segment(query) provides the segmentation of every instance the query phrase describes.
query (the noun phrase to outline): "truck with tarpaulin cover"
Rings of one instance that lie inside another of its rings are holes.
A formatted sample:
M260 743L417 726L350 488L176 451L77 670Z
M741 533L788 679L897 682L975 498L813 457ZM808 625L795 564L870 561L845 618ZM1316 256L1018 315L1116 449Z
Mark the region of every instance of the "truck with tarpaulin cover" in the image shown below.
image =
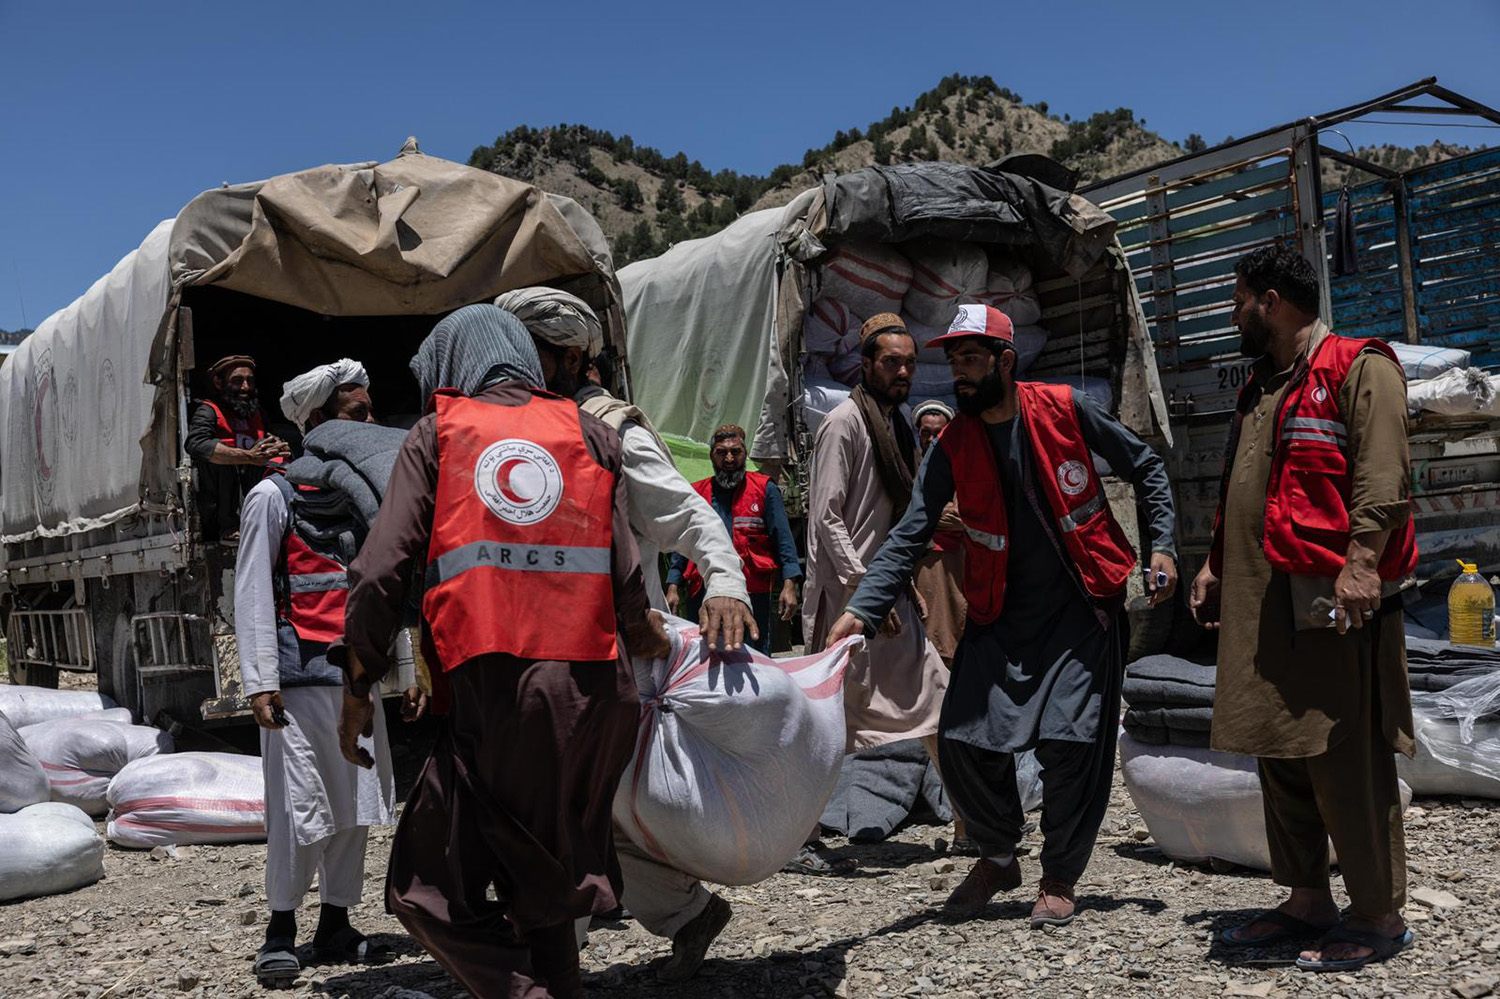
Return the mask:
M1197 570L1209 547L1228 426L1251 362L1240 354L1231 315L1235 262L1246 252L1278 241L1299 248L1321 278L1321 316L1339 335L1384 338L1401 353L1411 381L1426 375L1428 358L1493 369L1500 365L1500 150L1486 149L1397 171L1360 156L1338 126L1372 119L1412 118L1414 124L1453 118L1500 126L1500 111L1448 90L1430 78L1373 99L1280 126L1084 188L1083 193L1114 217L1144 309L1171 416L1169 463L1177 504L1184 579ZM1443 616L1437 608L1461 557L1479 561L1487 574L1500 571L1500 420L1488 415L1442 416L1416 412L1410 425L1413 512L1418 530L1418 580L1426 597L1408 599L1408 615L1441 634ZM1372 179L1324 191L1323 162L1340 163Z
M438 319L455 309L531 284L562 288L586 300L601 316L610 348L624 360L624 313L607 243L596 220L573 201L495 174L424 155L411 139L393 161L325 166L206 191L152 230L140 245L73 303L46 319L0 367L0 597L13 682L56 687L59 671L97 672L99 688L141 717L222 717L242 710L232 608L234 550L211 542L199 521L194 466L182 448L190 408L206 393L206 368L222 355L252 354L271 431L292 439L296 428L278 426L281 382L317 364L350 355L366 364L380 421L409 426L425 406L406 364Z

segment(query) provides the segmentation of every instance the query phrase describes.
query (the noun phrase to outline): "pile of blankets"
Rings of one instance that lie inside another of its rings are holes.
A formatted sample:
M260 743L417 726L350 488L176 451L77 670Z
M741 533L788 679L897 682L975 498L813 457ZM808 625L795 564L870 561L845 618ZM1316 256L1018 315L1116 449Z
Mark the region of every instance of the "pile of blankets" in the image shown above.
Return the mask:
M1408 637L1406 642L1408 671L1410 689L1415 693L1429 693L1443 691L1463 681L1490 674L1500 669L1500 653L1473 646L1454 645L1444 641Z
M1147 745L1208 748L1215 687L1215 668L1167 655L1158 655L1140 659L1128 667L1123 689L1126 706L1123 723L1126 732L1138 742Z

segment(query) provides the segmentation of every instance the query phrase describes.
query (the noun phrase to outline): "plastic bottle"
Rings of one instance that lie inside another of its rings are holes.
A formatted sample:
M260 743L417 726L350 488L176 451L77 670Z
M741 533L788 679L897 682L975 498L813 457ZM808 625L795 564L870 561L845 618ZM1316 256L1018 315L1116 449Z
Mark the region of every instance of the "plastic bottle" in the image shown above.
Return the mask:
M1477 564L1458 560L1464 572L1451 584L1448 599L1448 608L1450 639L1451 644L1491 648L1495 647L1495 593L1491 586L1478 571Z

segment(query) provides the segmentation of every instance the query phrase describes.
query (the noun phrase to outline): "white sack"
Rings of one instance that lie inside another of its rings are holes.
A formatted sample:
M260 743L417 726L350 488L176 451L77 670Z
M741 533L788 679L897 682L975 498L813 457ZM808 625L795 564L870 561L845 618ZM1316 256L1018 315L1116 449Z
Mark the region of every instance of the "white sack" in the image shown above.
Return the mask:
M1466 774L1500 781L1500 669L1462 681L1440 692L1413 692L1411 699L1418 751L1424 751L1437 761Z
M913 278L912 265L903 254L892 247L881 243L851 240L841 243L831 254L820 261L818 267L820 281L818 297L835 299L846 304L858 315L868 318L884 312L899 312Z
M864 320L847 305L835 299L825 297L815 302L805 317L803 325L803 350L821 360L831 377L850 387L859 383L861 371L860 332Z
M1017 374L1024 375L1036 361L1045 348L1049 335L1047 330L1037 325L1017 325L1014 329L1015 348L1017 355ZM1107 391L1108 382L1101 379Z
M61 893L93 883L104 876L104 843L90 818L74 806L56 802L44 802L29 806L13 814L0 814L0 901Z
M15 686L0 684L0 709L17 729L56 718L76 716L99 712L109 709L121 710L112 698L96 691L60 690L29 686ZM120 720L130 721L128 711Z
M1428 741L1441 741L1451 744L1459 742L1456 721L1425 717L1419 712L1414 712L1414 720L1418 735L1415 756L1409 759L1403 755L1396 755L1397 773L1412 789L1416 796L1456 795L1468 798L1500 799L1500 780L1461 766L1450 765L1435 757L1427 747ZM1481 741L1487 741L1494 745L1500 745L1500 722L1490 722L1475 726Z
M946 240L932 239L909 245L907 254L911 257L912 282L903 302L903 309L924 325L947 327L952 321L959 305L977 302L986 293L989 268L988 258L983 249L974 244Z
M52 800L73 804L93 816L103 816L107 810L106 793L111 780L130 762L160 753L172 753L174 745L169 734L154 728L85 716L70 718L60 718L28 726L20 730L20 734L40 762L49 779Z
M110 808L107 832L109 839L120 846L136 848L173 845L257 841L265 840L264 780L259 757L226 753L193 752L144 758L127 765L111 783L107 794Z
M750 649L710 658L697 626L679 618L667 618L673 651L667 659L635 664L642 714L635 753L621 780L613 805L614 818L631 840L650 855L700 879L721 884L754 884L774 873L798 851L832 795L845 752L843 678L850 651L863 641L852 638L818 655L776 660Z
M1395 342L1388 342L1401 364L1408 380L1429 379L1455 368L1466 369L1470 364L1470 352L1465 350Z
M954 382L950 367L946 363L940 364L919 360L913 375L909 399L912 403L934 398L946 398L954 395Z
M1452 368L1434 378L1408 382L1408 412L1415 414L1422 412L1453 416L1476 415L1500 416L1500 375L1491 375L1483 369L1467 368Z
M1058 377L1043 377L1030 380L1040 383L1062 385L1068 385L1081 391L1107 413L1114 413L1114 393L1109 381L1103 377L1073 375Z
M51 791L46 772L37 758L12 725L4 713L0 711L0 813L13 813L31 805L50 800Z
M829 377L826 370L820 371L811 363L805 372L802 395L803 415L810 434L815 434L823 421L832 410L850 398L852 391L849 387Z
M991 259L985 290L977 296L979 302L996 308L1012 320L1017 327L1039 324L1041 317L1041 305L1033 287L1033 276L1029 268L1018 260L997 255Z
M1260 785L1253 757L1193 747L1147 745L1136 741L1122 730L1118 741L1124 785L1158 847L1168 858L1198 864L1213 858L1264 872L1271 869ZM1403 781L1400 789L1403 810L1410 803L1412 791ZM1338 862L1330 844L1330 863Z

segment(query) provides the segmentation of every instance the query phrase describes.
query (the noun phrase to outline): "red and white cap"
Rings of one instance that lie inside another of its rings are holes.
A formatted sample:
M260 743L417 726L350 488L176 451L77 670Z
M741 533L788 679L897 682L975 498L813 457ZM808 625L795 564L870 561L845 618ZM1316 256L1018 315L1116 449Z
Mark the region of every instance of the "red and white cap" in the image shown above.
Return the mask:
M978 304L966 304L958 307L958 312L945 334L928 341L927 347L944 347L963 338L980 337L999 340L1013 345L1013 324L1009 317L994 307Z

